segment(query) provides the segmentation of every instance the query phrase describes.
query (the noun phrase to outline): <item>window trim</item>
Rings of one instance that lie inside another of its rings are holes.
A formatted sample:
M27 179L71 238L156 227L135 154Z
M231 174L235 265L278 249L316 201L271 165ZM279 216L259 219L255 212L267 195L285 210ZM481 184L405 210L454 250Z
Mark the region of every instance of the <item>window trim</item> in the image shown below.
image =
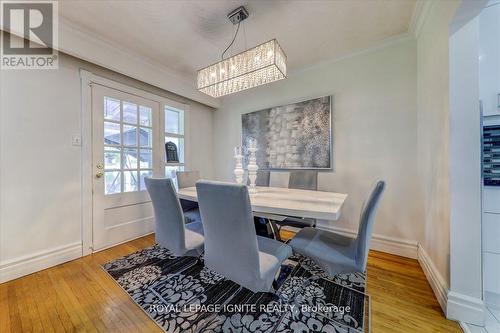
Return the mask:
M162 160L161 158L163 176L166 177L165 170L165 166L174 166L183 167L184 171L188 169L190 165L190 110L189 105L173 101L168 101L170 102L160 103L160 123L163 130L161 134L163 138L162 142L165 142L165 136L180 138L184 138L184 163L170 163L166 161L166 154L163 148ZM183 112L183 121L184 123L183 134L181 134L166 132L165 125L165 114L166 108L171 108L179 110Z

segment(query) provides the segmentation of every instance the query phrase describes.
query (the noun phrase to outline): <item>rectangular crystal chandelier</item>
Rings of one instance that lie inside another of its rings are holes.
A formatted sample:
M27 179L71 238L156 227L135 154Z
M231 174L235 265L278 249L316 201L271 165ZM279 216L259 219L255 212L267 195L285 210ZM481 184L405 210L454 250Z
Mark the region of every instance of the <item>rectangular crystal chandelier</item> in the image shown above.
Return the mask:
M242 91L251 88L286 78L286 65L287 61L286 56L277 41L274 39L252 48L199 70L198 73L197 84L198 90L213 97L218 97Z

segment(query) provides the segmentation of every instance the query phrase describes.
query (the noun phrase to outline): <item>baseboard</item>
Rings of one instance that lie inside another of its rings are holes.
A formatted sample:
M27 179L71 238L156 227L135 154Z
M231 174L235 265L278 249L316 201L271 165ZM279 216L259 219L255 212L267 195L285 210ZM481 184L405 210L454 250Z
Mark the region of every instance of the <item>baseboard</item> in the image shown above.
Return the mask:
M371 241L371 249L396 255L414 259L418 259L418 242L401 239L375 234L373 234ZM343 228L342 228L323 225L316 226L321 229L331 231L351 237L356 237L358 232Z
M488 333L485 327L482 327L468 324L464 322L459 322L460 327L464 333Z
M82 243L79 242L40 252L33 255L26 256L5 262L0 265L0 283L6 282L53 266L78 258L82 256Z
M448 298L446 315L447 319L458 320L474 325L479 326L484 326L485 322L485 309L483 300L465 295L452 291L448 292Z
M93 253L95 253L109 249L123 244L146 236L151 235L155 233L155 231L151 231L144 234L137 236L132 237L114 244L104 247L103 247L99 249L93 250Z
M463 322L459 322L459 325L463 332L466 333L472 333L471 329L469 328L467 324Z
M463 322L459 322L458 325L460 325L460 327L464 333L472 333L472 332L467 324Z
M435 266L433 262L423 247L419 243L418 248L418 260L437 299L442 309L445 314L447 313L448 293L449 289L448 285Z
M419 244L418 249L418 259L422 268L433 291L443 311L448 319L454 320L479 326L484 326L484 305L483 300L460 294L450 290L448 285L437 269L429 256L423 247ZM469 328L463 328L464 331ZM467 325L461 325L464 327Z

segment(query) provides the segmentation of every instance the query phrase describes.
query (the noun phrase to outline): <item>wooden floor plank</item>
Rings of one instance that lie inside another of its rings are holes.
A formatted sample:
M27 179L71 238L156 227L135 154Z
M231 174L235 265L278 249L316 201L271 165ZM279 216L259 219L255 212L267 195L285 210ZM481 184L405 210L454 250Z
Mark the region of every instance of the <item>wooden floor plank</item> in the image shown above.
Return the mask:
M154 237L150 235L28 276L0 284L0 332L120 332L161 332L154 322L144 313L101 267L104 263L154 244ZM371 297L372 332L377 333L387 332L396 333L421 333L426 332L445 333L462 332L456 322L446 320L421 268L416 260L396 256L371 250L368 261L368 275L367 292ZM293 232L282 232L282 239L293 237Z

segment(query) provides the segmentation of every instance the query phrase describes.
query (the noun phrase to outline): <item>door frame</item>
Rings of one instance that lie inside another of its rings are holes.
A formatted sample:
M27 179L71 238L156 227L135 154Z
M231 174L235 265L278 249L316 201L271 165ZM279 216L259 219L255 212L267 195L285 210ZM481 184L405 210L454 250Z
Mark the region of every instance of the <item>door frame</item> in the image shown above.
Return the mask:
M160 103L160 115L163 111L165 106L169 106L180 109L184 111L184 159L185 167L190 166L190 115L189 104L176 101L109 79L95 74L85 69L80 69L81 91L81 226L82 256L88 255L93 253L93 174L92 136L92 85L95 84L117 90L156 102Z

